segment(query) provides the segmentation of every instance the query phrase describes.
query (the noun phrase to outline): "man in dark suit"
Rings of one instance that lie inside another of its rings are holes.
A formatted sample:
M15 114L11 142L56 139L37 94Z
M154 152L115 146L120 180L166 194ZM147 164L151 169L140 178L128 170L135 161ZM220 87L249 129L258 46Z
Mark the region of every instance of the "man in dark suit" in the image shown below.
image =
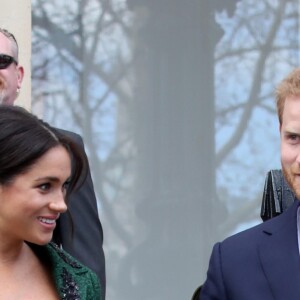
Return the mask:
M80 189L73 193L70 198L68 206L68 210L70 214L64 214L60 217L58 225L54 233L54 240L60 243L65 250L84 264L96 272L99 278L103 292L103 300L105 293L105 259L102 245L103 243L103 236L102 227L98 215L97 204L90 172L88 170L88 176ZM0 28L0 104L13 105L19 93L24 75L24 69L18 62L18 45L14 36L6 30ZM83 142L80 136L72 132L64 131L65 134L70 136L79 144L84 147Z
M273 299L284 300L293 300L300 299L300 256L299 252L300 238L300 214L299 201L295 200L292 206L280 215L252 228L228 238L224 241L215 245L211 257L206 279L198 299L205 300L269 300ZM300 199L300 68L294 70L279 84L276 94L276 100L279 122L281 145L281 163L284 176L286 180L298 199Z

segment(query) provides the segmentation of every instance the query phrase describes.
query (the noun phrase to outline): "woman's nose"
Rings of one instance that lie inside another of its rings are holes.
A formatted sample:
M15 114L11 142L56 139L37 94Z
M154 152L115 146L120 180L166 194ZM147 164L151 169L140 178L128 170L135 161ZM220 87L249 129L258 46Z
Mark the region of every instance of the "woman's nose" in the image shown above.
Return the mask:
M63 213L67 210L67 206L65 200L65 196L63 192L60 192L56 195L55 195L49 205L49 208L54 211L56 212Z

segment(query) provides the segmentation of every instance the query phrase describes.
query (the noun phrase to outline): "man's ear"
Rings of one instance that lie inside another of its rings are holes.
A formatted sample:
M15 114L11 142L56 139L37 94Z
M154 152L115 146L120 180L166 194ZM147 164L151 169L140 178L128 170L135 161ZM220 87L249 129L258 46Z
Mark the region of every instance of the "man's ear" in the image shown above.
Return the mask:
M17 69L17 74L18 88L20 89L21 87L24 75L24 68L22 66L18 66Z

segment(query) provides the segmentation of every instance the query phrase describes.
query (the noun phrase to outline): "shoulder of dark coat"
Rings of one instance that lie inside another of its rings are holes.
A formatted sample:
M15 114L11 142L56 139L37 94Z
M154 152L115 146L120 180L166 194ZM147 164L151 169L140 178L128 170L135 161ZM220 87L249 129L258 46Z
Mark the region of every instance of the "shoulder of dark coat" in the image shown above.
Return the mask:
M264 238L266 234L269 235L279 231L283 229L287 226L289 226L290 222L296 222L297 210L299 203L297 199L293 205L292 205L285 211L279 215L248 229L235 234L225 239L222 243L223 245L230 244L236 244L234 243L241 244L244 240L245 244L249 246L249 241L258 241L262 238Z
M77 133L62 129L56 128L55 128L57 131L67 136L73 140L77 143L79 144L83 144L83 140L81 136L82 135L77 134Z

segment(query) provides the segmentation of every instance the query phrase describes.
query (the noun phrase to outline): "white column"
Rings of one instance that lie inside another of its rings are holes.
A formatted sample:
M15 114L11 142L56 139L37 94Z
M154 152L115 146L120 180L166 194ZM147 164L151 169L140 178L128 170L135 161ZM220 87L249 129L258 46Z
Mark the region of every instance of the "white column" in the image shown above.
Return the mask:
M31 105L31 0L1 0L0 21L0 27L4 28L8 30L15 35L19 45L20 54L19 55L19 63L25 68L25 73L23 82L19 97L16 102L17 105L20 105L30 109Z

